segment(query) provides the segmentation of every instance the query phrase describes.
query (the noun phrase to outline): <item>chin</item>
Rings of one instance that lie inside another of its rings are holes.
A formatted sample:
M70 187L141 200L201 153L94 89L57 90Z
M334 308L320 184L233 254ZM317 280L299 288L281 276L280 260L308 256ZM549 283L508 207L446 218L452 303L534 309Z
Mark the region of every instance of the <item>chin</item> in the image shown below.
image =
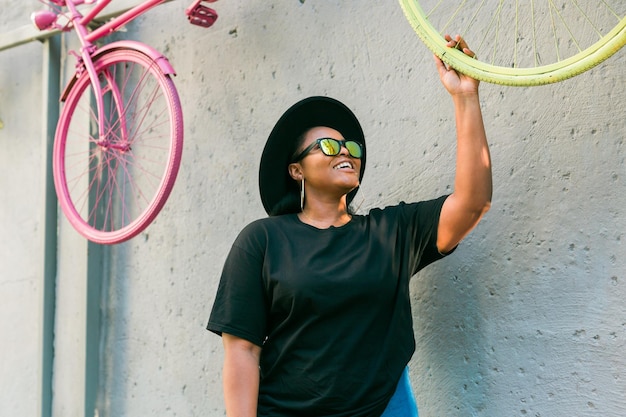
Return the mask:
M358 182L346 186L346 194L350 193L352 191L360 186L360 182L356 181Z

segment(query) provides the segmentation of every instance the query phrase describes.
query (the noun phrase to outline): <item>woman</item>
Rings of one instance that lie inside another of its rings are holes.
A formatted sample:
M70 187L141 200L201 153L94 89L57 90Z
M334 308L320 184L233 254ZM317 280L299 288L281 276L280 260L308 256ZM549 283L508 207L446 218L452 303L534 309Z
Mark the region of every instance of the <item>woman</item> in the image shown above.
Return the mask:
M409 278L422 268L452 252L459 242L474 228L491 204L491 164L478 97L478 82L453 70L435 57L441 81L452 97L456 113L457 156L454 192L438 199L371 210L366 216L352 214L349 207L363 177L366 159L364 136L357 118L345 105L327 97L310 97L294 105L283 115L270 134L261 159L260 190L263 204L270 217L252 222L239 234L227 258L207 329L222 336L225 353L223 376L227 416L417 416L406 368L415 348L410 305ZM459 47L470 56L475 56L463 39L447 37L449 47Z

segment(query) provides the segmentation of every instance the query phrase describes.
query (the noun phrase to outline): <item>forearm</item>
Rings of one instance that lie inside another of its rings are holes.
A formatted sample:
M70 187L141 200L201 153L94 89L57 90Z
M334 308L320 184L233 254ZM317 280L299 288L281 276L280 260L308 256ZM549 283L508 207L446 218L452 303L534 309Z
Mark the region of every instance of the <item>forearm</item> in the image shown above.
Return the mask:
M466 211L481 216L489 207L492 195L492 183L491 160L483 120L479 101L478 92L453 95L453 100L455 108L457 136L457 159L454 191L455 197Z
M233 346L231 346L225 349L225 353L223 371L223 383L225 404L228 417L256 417L257 413L257 409L259 385L259 357L260 349L242 347L237 345Z

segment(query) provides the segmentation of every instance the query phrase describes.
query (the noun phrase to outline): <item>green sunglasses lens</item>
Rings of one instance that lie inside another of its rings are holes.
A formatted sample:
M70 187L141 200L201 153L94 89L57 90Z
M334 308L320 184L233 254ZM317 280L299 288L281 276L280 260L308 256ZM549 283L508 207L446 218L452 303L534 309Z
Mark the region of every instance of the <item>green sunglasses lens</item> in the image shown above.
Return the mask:
M360 144L356 142L352 141L348 141L344 143L346 147L351 156L355 158L361 158L362 154L362 149Z
M329 156L333 156L339 154L340 150L340 146L341 146L339 142L333 139L327 138L326 138L319 141L319 146L323 153Z
M362 154L362 150L361 146L358 142L352 141L339 141L335 139L329 138L326 138L319 140L319 146L323 153L329 156L334 156L339 154L341 150L341 146L344 145L348 151L351 156L355 158L361 158Z

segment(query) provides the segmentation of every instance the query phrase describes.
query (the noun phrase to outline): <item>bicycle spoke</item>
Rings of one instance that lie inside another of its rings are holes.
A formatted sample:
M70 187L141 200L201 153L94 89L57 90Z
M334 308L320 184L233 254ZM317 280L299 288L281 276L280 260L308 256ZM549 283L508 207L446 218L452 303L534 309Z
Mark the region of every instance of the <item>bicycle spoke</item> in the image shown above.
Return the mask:
M532 39L533 55L532 53L535 67L539 66L538 59L537 45L536 24L537 26L536 19L535 4L535 0L531 0L530 4L531 10L530 14L531 20Z
M464 34L468 32L470 27L474 24L476 20L478 15L482 9L485 4L486 0L482 0L480 4L475 10L472 16L469 20L467 24L461 33ZM462 4L465 4L465 0L464 3Z
M157 98L161 93L157 85L153 85L151 92L146 95L146 105L139 105L137 102L139 99L140 94L143 94L144 86L146 83L146 78L149 72L145 71L137 82L134 90L128 99L128 105L126 111L131 108L136 108L151 109L153 103L155 103ZM148 115L148 111L144 111L141 117L137 119L137 114L133 114L133 120L136 120L136 124L133 127L133 133L129 132L129 138L142 137L139 133ZM164 107L161 114L167 111ZM128 141L132 143L132 138Z
M439 7L443 2L443 0L438 0L440 1L431 8L431 9L426 12L426 16L429 17L435 12L436 12Z
M595 24L588 15L579 5L577 0L572 0L572 2L575 6L580 12L581 14L589 24L591 28L595 31L599 39L600 37L601 39L602 35L600 31L599 28L597 28Z
M142 72L139 78L127 99L123 100L119 91L124 91L128 89L131 77L134 77L136 65L114 66L109 73L111 80L119 79L120 90L115 85L108 89L115 98L111 100L110 114L118 115L115 121L110 120L109 127L107 131L111 141L127 147L126 152L116 151L115 159L118 163L115 170L109 174L114 178L109 184L110 189L109 201L119 200L120 210L118 222L124 227L132 218L131 207L126 200L127 196L131 196L134 200L134 207L146 207L151 202L133 178L140 172L147 173L142 167L141 163L132 152L132 148L137 144L136 140L141 139L142 132L137 131L144 125L144 121L147 114L139 118L133 109L140 107L137 102L143 94L143 85L149 73L142 68ZM158 85L154 84L152 91L146 101L149 105L159 93ZM160 181L160 174L150 174L159 180L151 183L148 188L150 193L157 188ZM123 123L124 120L135 120L134 124ZM166 109L160 112L157 117L165 115ZM110 212L111 217L110 221L113 226L115 220ZM118 75L117 67L121 67L122 73ZM130 172L129 166L133 167L134 174ZM152 125L151 127L146 127L146 131L156 126ZM159 165L162 161L155 161L155 165ZM167 125L167 119L160 124ZM130 159L134 160L133 164L128 164ZM121 185L116 179L120 177ZM111 207L107 211L112 212Z

